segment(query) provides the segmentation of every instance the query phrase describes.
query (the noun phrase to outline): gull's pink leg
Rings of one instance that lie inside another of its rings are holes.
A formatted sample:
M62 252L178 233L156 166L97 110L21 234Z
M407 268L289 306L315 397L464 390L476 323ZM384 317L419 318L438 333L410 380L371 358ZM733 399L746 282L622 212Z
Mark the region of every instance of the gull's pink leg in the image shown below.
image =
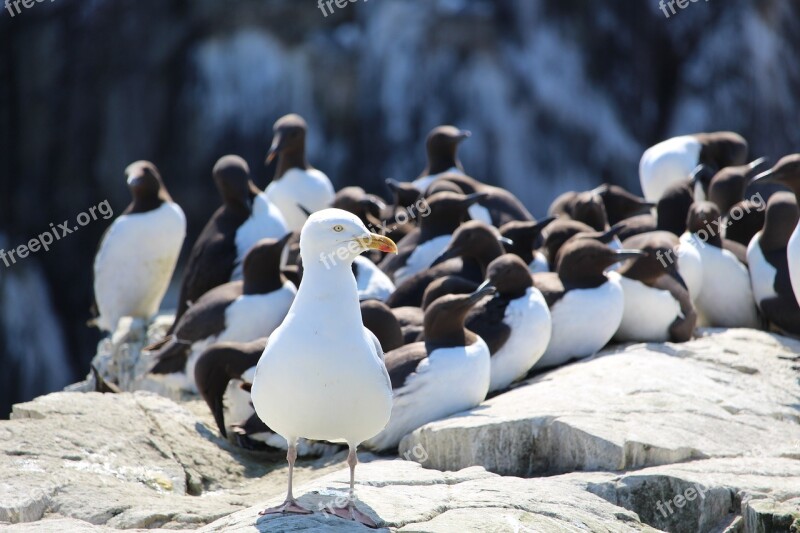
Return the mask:
M294 464L297 457L296 443L296 439L290 440L287 452L287 459L289 466L289 475L287 496L285 502L281 505L263 510L258 514L261 516L272 514L282 514L286 513L297 514L312 514L312 511L305 508L298 504L293 496L292 489L292 481Z
M350 468L350 483L348 503L346 507L326 507L324 511L344 519L358 522L368 527L377 529L377 524L366 514L360 511L355 507L354 488L354 477L355 467L358 462L356 451L356 446L351 445L349 451L347 462Z

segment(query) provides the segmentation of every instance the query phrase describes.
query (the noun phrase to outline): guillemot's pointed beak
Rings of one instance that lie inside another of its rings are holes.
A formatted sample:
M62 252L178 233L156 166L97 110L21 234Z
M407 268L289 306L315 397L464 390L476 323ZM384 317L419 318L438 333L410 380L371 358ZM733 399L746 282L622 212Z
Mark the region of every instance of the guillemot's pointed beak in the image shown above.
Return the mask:
M460 131L457 137L458 141L459 142L463 141L471 136L471 131L467 130L460 130Z
M469 295L469 300L470 304L476 303L485 296L492 295L496 293L497 289L493 286L489 280L485 280L473 293Z
M295 204L306 216L307 217L311 216L312 213L313 215L312 211L303 206L302 204L297 203Z
M506 237L502 236L501 236L497 238L498 242L504 245L505 246L512 246L514 245L514 241Z
M373 233L370 233L368 237L358 239L358 242L367 249L371 249L378 250L382 252L398 254L398 249L396 243L391 239L385 236Z
M770 183L775 183L778 178L778 173L772 168L755 176L749 183L755 184Z
M629 259L632 259L647 256L647 252L640 250L624 250L618 250L614 252L615 259L619 262Z
M748 166L750 170L754 170L761 166L769 161L770 160L766 157L761 157L751 162L746 166Z
M276 247L277 245L278 249L283 250L283 249L292 237L294 233L290 231L276 242Z
M282 147L282 140L283 136L279 133L276 133L273 138L273 141L266 157L265 161L265 165L269 165L274 159L280 151Z

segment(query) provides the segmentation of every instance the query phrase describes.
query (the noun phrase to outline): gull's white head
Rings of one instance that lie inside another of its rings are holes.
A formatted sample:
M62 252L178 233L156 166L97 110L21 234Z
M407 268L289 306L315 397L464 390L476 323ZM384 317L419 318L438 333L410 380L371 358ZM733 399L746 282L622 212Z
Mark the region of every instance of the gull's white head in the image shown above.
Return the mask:
M334 265L340 264L348 266L353 262L358 255L368 250L374 249L386 252L397 253L397 246L392 240L384 236L369 232L361 220L352 213L340 209L328 208L311 214L303 226L300 236L300 249L304 266L308 266L313 262L319 262L330 268Z

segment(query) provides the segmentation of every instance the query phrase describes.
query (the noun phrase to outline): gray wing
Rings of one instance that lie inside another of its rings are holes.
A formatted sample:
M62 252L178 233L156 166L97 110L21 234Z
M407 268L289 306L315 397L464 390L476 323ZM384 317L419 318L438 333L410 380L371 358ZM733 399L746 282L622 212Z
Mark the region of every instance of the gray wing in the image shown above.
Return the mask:
M386 381L387 386L391 389L392 387L390 377L387 369L386 369L384 352L380 343L377 337L368 329L364 326L365 335L366 333L368 339L370 339L375 349L375 353L376 357L380 362L381 367Z

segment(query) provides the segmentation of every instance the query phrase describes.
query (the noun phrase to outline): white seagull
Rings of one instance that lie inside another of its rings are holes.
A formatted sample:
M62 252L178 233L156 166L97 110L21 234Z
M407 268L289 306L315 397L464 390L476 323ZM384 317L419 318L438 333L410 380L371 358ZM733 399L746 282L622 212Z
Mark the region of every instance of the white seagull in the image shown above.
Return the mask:
M386 237L370 233L355 215L339 209L325 209L311 215L303 226L300 237L300 251L304 268L303 280L286 318L270 337L258 363L252 386L252 402L260 419L288 442L289 472L287 497L282 505L264 510L261 514L294 513L307 514L311 512L297 503L292 492L293 467L297 454L296 445L299 438L344 442L349 445L350 493L347 507L329 510L335 515L376 528L374 521L354 506L354 473L357 462L356 447L381 431L389 420L392 407L392 389L379 340L363 325L352 263L362 252L372 249L397 253L396 243Z

